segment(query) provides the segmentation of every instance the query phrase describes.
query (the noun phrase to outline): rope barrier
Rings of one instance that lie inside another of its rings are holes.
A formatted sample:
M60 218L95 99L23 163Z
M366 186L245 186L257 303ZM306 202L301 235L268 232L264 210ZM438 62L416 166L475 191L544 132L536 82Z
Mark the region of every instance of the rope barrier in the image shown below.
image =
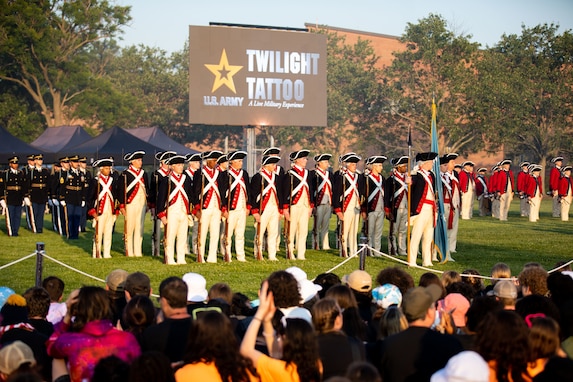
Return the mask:
M7 264L0 266L0 270L4 269L16 264L29 258L36 255L36 253L33 253Z

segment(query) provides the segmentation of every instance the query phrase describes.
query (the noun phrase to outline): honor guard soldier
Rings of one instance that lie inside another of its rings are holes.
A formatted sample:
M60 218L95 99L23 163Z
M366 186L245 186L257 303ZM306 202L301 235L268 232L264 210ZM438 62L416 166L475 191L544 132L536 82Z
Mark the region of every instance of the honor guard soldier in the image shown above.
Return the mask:
M433 166L433 160L438 156L434 151L416 154L417 170L411 177L411 203L410 208L412 228L411 235L408 262L410 266L416 266L416 260L419 247L421 241L422 249L422 265L426 267L433 266L431 261L433 249L432 246L436 216L435 181L435 175L430 171Z
M94 240L92 254L93 258L101 258L103 253L103 258L111 258L111 252L113 228L116 220L116 212L117 191L118 181L111 174L113 163L113 158L103 158L93 162L92 167L98 167L99 171L96 176L90 179L90 185L87 199L88 215L93 218L94 236Z
M164 249L165 253L165 263L169 265L180 264L186 264L185 257L188 240L188 227L191 221L191 204L192 182L191 178L185 173L184 168L185 157L180 155L176 155L170 157L166 160L171 169L169 175L159 183L159 187L157 197L157 215L165 227Z
M21 222L22 204L30 205L30 201L28 194L28 181L24 173L18 169L18 157L15 156L8 159L9 168L1 175L0 182L0 204L5 211L6 225L8 236L17 236Z
M58 175L61 171L61 165L59 161L57 161L52 164L52 166L49 177L48 184L48 204L50 211L52 219L52 226L54 231L60 233L59 226L59 206L54 204L55 196L55 192L54 188L57 184Z
M489 196L489 192L488 183L486 177L487 168L482 167L477 170L476 185L476 194L478 199L479 211L479 216L488 216L491 212L491 206Z
M243 168L243 161L247 154L245 151L235 151L227 154L229 165L226 174L229 186L228 188L227 203L228 218L224 227L225 249L224 255L227 261L231 261L231 239L233 235L235 239L235 250L237 261L245 262L245 239L246 219L251 209L249 196L250 184L249 175Z
M500 162L493 166L491 170L491 175L488 183L488 187L490 191L491 209L491 214L492 218L499 219L500 205L499 195L497 192L497 185L501 170L499 166Z
M80 220L82 212L82 209L85 205L86 196L85 177L80 173L79 166L79 158L77 155L69 157L71 166L70 171L68 171L60 192L60 204L63 208L65 218L67 222L67 231L69 239L74 240L79 238L80 226Z
M66 157L59 158L60 169L55 171L50 182L51 186L50 192L51 196L52 204L54 207L56 217L57 215L56 224L57 231L60 235L67 236L68 234L67 221L64 212L64 207L60 204L61 196L68 171L70 168L69 159L66 155Z
M408 199L407 195L408 189L406 182L406 176L409 157L405 156L400 157L391 159L391 163L393 167L391 175L385 180L384 208L386 218L390 221L389 236L389 254L407 256L407 243Z
M281 149L277 147L271 147L264 150L261 157L269 156L278 157L280 162ZM274 172L279 177L279 181L282 185L286 174L286 170L277 163ZM281 237L280 233L277 237L276 247L278 252L280 248ZM283 216L282 215L279 217L278 226L278 232L281 233L281 220ZM267 233L268 236L268 230ZM280 205L279 208L280 210ZM285 245L286 247L286 242Z
M282 204L282 195L278 195L282 186L280 177L276 174L275 169L281 157L273 156L262 156L262 167L259 172L253 175L250 184L250 197L251 213L255 220L255 233L254 246L255 258L262 261L262 244L265 232L268 232L268 241L267 245L268 255L268 259L272 261L277 261L276 255L277 251L277 236L279 236L279 229L280 207Z
M567 165L562 168L562 176L559 183L560 211L561 221L569 221L569 213L571 204L573 200L573 179L571 176L572 166Z
M185 171L192 181L195 173L201 166L201 153L197 153L193 154L186 154L186 161L188 164L187 168ZM191 236L190 240L191 244L187 247L186 253L191 253L196 255L198 253L197 248L197 234L198 228L197 219L193 214L192 216L193 224L191 228Z
M34 219L32 207L31 203L29 205L24 203L24 212L25 212L27 228L33 232L35 232L35 225L33 219ZM27 165L21 169L24 174L28 182L28 187L30 182L31 174L35 167L34 154L32 154L27 156Z
M365 164L369 169L369 173L365 177L365 197L362 206L362 217L365 224L365 235L368 239L369 245L374 249L373 256L378 257L381 249L381 240L384 222L384 197L385 193L384 186L385 179L382 175L383 164L388 157L381 155L379 156L372 156L366 159Z
M532 163L525 161L520 164L521 171L517 174L517 186L516 190L518 193L520 200L520 212L522 217L529 216L529 212L530 208L526 194L526 186L527 182L530 177L530 174L528 168Z
M446 219L447 225L448 251L445 259L449 261L454 261L450 254L456 252L457 244L457 237L459 225L460 209L463 205L460 188L460 183L454 173L453 168L455 164L454 162L458 155L457 153L448 153L440 158L440 166L443 191L444 205L444 216ZM437 258L433 258L432 261L437 261Z
M87 194L91 179L92 179L92 174L87 168L87 158L84 156L79 158L79 168L80 174L84 177L85 183L84 181L85 192L87 196ZM88 205L84 204L80 218L80 232L86 232L87 207Z
M226 218L222 218L220 223L219 240L219 252L225 259L226 257L225 255L226 251L225 242L227 241L224 235L225 235ZM217 169L221 175L227 171L229 163L228 162L227 153L217 159Z
M153 226L152 229L152 256L160 256L161 230L162 225L161 220L157 215L157 196L160 182L167 178L170 172L169 166L167 163L168 159L177 154L173 151L157 152L154 158L159 161L159 168L152 173L150 181L149 200L151 207L151 214Z
M458 175L459 177L460 188L462 197L461 204L461 218L465 220L471 219L473 215L473 205L475 189L475 176L473 172L473 169L475 165L472 161L466 161L462 163L462 171L460 171Z
M227 211L223 209L226 203L225 199L225 195L227 184L225 176L218 171L217 166L217 159L223 155L222 152L214 150L203 153L202 157L204 164L201 169L195 173L193 181L193 203L194 205L193 214L197 217L199 225L198 232L198 262L203 262L204 258L207 235L208 233L210 238L208 255L206 261L210 263L216 263L220 232L220 223L222 217L227 217Z
M543 190L542 179L540 175L542 167L536 164L532 164L529 167L530 178L527 180L525 192L528 202L530 206L529 217L529 222L537 222L539 219L539 211L543 195Z
M311 173L310 178L314 184L315 194L315 204L313 228L313 249L317 249L329 250L330 246L328 233L329 229L330 218L332 213L332 186L333 174L329 171L330 165L329 161L333 155L329 154L321 154L314 156L315 168Z
M43 166L43 154L34 155L34 161L35 167L31 170L29 175L30 183L29 191L32 211L31 215L32 231L36 233L42 233L43 231L44 215L49 195L50 177L50 173L48 169Z
M144 150L126 154L123 159L130 163L129 167L123 171L120 177L118 185L118 198L121 212L124 217L124 235L125 255L129 257L142 257L142 246L144 227L144 223L148 200L149 181L147 174L142 168L142 159L145 154Z
M558 195L559 181L562 175L561 170L563 163L563 156L558 156L551 159L551 161L555 166L551 168L550 173L549 187L553 198L552 200L553 202L552 207L553 205L552 216L555 217L560 217L561 206L558 201Z
M353 153L347 153L340 158L343 166L334 177L333 192L333 211L337 215L340 224L339 231L339 239L342 258L356 253L358 249L357 238L361 203L364 196L364 182L361 176L356 170L357 164L362 158Z
M500 163L501 170L499 172L496 179L496 194L499 198L500 203L499 218L500 221L507 221L508 213L513 196L513 190L515 190L514 183L514 177L512 172L510 168L512 161L508 159L503 159Z
M309 151L305 149L290 153L289 158L292 163L292 168L288 171L283 184L283 191L285 198L283 209L287 231L287 259L294 259L295 243L296 245L296 258L299 260L305 260L306 246L306 242L308 234L308 223L314 207L314 185L309 176L310 174L306 167Z

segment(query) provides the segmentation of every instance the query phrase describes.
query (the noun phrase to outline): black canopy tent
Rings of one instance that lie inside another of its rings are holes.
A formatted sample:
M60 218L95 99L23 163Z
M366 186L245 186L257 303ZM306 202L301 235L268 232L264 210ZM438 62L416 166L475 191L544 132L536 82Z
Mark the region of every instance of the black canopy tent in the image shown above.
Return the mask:
M71 148L79 145L93 138L80 126L76 125L74 126L69 126L49 127L35 140L31 144L31 145L47 152L56 153L64 152Z
M31 154L44 154L44 161L53 161L55 156L42 150L28 144L14 136L3 127L0 126L0 163L7 164L9 158L15 155L19 157L20 163L26 164L26 159L25 157Z
M128 164L123 158L125 154L136 151L145 151L145 155L142 162L147 165L151 165L155 164L155 155L157 152L164 151L162 148L146 142L118 127L114 127L109 130L90 140L77 146L68 149L64 152L60 152L60 154L72 155L76 154L80 155L84 155L88 157L88 163L94 162L94 160L112 156L116 166L124 166Z
M163 130L158 127L139 127L132 129L126 129L126 131L144 141L155 145L161 147L165 151L174 151L181 155L198 153L197 151L190 149L183 145L177 142L168 136Z

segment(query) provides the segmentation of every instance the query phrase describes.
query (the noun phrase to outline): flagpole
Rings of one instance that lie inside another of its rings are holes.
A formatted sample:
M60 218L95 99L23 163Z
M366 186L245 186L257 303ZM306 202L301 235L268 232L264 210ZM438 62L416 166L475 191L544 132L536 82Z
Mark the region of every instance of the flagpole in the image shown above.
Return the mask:
M407 182L407 186L408 190L407 191L407 260L409 264L412 264L411 260L410 241L411 226L410 222L411 214L411 148L412 144L411 135L411 127L409 124L408 129L408 138L407 142L408 146L408 162L407 166L408 168L407 172L407 176L410 180Z

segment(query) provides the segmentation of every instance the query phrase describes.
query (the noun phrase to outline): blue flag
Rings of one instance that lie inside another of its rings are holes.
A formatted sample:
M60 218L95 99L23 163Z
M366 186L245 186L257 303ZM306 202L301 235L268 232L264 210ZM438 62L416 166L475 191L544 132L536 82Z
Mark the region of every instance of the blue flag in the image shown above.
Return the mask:
M439 160L440 154L438 140L438 134L436 124L436 119L437 111L434 99L432 99L432 109L431 132L431 151L438 154L438 158L434 161L433 170L436 180L435 189L437 197L437 220L434 232L434 241L435 247L439 261L444 261L448 250L447 225L444 213L443 190L441 177Z

